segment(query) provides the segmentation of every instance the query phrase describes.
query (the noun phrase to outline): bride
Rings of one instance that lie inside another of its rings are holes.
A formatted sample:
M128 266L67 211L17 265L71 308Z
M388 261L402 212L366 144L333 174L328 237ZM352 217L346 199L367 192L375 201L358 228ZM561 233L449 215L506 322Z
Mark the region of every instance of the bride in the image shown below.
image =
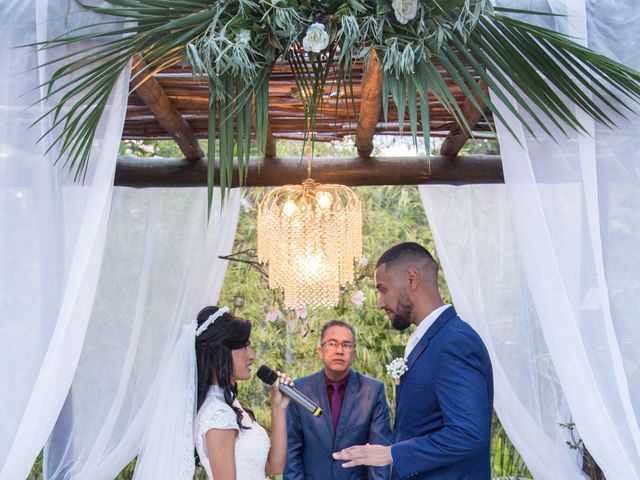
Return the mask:
M282 395L275 384L271 389L271 412L272 418L271 439L262 426L256 422L251 411L242 407L237 398L237 382L249 379L255 355L250 343L251 323L228 313L228 308L209 306L201 310L196 321L182 327L179 337L169 357L162 365L151 392L151 403L144 427L145 433L134 473L134 480L192 480L195 468L194 445L199 460L210 480L264 480L266 475L282 474L286 460L287 440L285 417L289 399ZM292 386L291 380L282 376L280 380Z
M275 385L271 389L271 413L272 417L271 440L263 427L254 420L252 412L243 408L237 400L236 382L249 379L255 355L250 343L251 322L235 317L216 307L205 307L198 315L198 329L196 334L197 384L197 414L194 426L195 443L200 462L211 480L263 480L266 475L281 474L285 464L287 445L285 414L289 399L281 394Z

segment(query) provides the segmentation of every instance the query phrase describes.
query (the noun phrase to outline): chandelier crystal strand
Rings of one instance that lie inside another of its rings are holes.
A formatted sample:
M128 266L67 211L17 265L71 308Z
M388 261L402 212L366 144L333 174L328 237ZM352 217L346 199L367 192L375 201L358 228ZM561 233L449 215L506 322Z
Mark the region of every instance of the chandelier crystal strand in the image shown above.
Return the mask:
M289 309L309 305L335 306L339 300L340 288L353 279L354 269L354 260L361 256L362 246L362 215L360 202L350 188L341 185L319 184L309 178L300 185L285 185L268 193L258 207L258 261L269 266L269 288L282 288L284 295L284 303Z

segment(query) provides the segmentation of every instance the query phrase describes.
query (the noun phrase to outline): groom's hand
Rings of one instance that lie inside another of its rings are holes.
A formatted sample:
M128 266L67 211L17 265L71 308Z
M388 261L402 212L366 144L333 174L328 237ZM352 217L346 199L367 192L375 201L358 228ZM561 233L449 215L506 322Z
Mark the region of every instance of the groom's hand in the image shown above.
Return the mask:
M342 450L338 452L333 453L333 458L337 460L345 460L348 461L341 466L344 468L354 467L359 465L376 466L384 466L392 464L391 446L375 445L366 444L361 446L353 446Z

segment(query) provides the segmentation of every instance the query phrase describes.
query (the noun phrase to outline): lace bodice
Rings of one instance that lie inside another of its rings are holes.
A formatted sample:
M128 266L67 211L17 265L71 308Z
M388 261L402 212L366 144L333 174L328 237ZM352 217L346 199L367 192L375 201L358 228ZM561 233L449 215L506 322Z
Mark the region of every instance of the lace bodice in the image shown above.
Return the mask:
M233 429L238 431L235 447L236 475L236 480L265 480L265 467L270 446L270 441L267 433L263 427L256 422L252 421L249 415L245 412L242 420L243 426L251 427L247 429L238 429L235 412L225 403L222 389L216 385L212 385L207 394L206 398L195 419L194 431L196 448L202 464L206 471L209 479L213 479L208 456L205 434L209 429ZM234 406L241 408L236 399Z

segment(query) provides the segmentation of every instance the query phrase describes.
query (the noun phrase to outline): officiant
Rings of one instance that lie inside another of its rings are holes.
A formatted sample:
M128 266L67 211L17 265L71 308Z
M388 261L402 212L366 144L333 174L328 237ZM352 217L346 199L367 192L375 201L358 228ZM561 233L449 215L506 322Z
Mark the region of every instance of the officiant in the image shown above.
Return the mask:
M288 450L283 480L311 480L315 479L330 480L365 479L388 480L390 471L389 467L360 467L352 469L343 469L340 463L332 458L332 453L352 445L365 443L389 445L391 438L389 410L382 382L355 371L351 367L356 355L356 333L353 326L340 320L332 320L323 326L320 337L320 343L316 351L324 366L319 372L295 381L296 388L309 397L317 401L324 412L322 416L315 417L302 410L294 402L289 405L287 416Z

